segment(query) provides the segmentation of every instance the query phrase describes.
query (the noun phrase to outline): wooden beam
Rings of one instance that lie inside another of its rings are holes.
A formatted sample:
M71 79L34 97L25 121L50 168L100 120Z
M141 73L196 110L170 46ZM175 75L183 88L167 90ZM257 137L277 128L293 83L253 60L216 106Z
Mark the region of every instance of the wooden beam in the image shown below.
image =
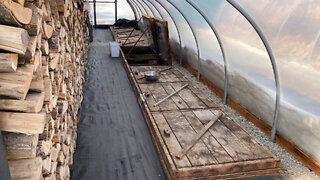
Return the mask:
M10 53L0 53L0 72L15 72L17 68L18 62L18 54Z
M25 29L8 26L4 25L0 25L0 49L6 50L8 51L15 52L21 54L25 54L29 41L29 36L26 30Z
M19 133L28 134L39 134L43 132L46 118L45 119L45 114L29 113L24 113L4 112L0 112L0 128L2 131Z

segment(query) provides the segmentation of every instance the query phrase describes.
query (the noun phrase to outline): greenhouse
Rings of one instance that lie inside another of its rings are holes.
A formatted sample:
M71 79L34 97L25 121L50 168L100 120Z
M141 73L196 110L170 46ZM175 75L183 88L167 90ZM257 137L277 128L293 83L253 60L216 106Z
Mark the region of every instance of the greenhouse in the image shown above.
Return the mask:
M316 0L268 0L264 1L244 0L79 0L36 0L32 1L16 0L0 0L0 128L2 132L0 140L0 179L169 179L175 180L191 179L320 179L320 2Z

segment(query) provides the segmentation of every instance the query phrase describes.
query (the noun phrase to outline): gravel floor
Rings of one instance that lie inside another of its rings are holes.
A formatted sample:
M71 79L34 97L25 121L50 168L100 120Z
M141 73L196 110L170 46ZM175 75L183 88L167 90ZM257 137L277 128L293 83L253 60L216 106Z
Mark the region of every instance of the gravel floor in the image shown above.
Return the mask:
M317 175L306 167L282 148L276 144L272 143L266 135L261 131L252 123L243 117L233 109L227 105L223 105L222 100L218 97L210 90L204 85L196 80L196 78L185 69L175 62L174 61L174 66L191 81L195 83L198 87L198 88L202 90L209 95L209 97L219 104L223 110L229 114L231 118L237 122L252 135L262 144L266 147L279 158L280 158L281 162L282 175L285 179L292 180L316 180L320 179Z

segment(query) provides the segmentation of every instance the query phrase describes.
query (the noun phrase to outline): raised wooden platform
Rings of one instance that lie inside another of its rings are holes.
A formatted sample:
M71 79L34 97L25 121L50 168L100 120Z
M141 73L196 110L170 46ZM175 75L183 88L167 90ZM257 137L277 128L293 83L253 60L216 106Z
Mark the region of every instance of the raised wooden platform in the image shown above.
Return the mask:
M147 70L156 70L160 71L168 68L168 66L129 66L122 52L123 61L139 102L141 108L150 131L164 169L168 179L219 179L245 177L251 176L280 173L280 160L262 145L258 144L241 126L234 121L214 102L204 93L198 89L180 73L177 69L173 68L163 72L160 79L156 82L151 83L142 78L142 73ZM189 145L191 141L202 129L219 111L224 113L215 124L210 128L187 154L180 159L176 158L177 154L181 153L182 149ZM186 84L190 84L177 94L156 107L152 105L168 95Z

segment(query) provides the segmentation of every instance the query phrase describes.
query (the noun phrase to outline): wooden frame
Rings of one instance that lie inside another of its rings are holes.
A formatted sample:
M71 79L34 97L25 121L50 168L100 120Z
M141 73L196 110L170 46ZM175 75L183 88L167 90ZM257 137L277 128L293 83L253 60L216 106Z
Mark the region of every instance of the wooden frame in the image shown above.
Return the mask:
M272 174L276 174L280 172L280 162L274 155L269 159L246 161L246 162L219 164L188 168L177 168L175 164L175 160L170 157L170 151L166 148L166 144L162 138L159 130L157 130L157 123L156 123L153 115L155 112L150 109L150 105L148 106L144 97L144 93L139 84L143 83L140 78L137 78L137 73L133 72L125 58L124 54L121 49L121 56L123 59L123 63L138 100L139 105L142 111L151 135L152 139L160 157L160 160L163 167L166 175L168 179L191 179L195 178L208 179L220 179L240 177L245 177L259 175ZM265 149L267 153L270 151Z
M161 32L163 33L163 37L165 42L165 52L159 52L161 54L165 54L166 58L163 59L163 60L168 62L169 65L172 65L172 60L170 50L169 31L168 33L168 22L161 19L155 17L154 19L155 23L155 30L156 28L155 32L157 33L157 23L161 24L164 27L162 28L166 31ZM159 51L160 51L160 48L158 43L158 47ZM156 33L156 37L159 37L158 33L157 35Z

